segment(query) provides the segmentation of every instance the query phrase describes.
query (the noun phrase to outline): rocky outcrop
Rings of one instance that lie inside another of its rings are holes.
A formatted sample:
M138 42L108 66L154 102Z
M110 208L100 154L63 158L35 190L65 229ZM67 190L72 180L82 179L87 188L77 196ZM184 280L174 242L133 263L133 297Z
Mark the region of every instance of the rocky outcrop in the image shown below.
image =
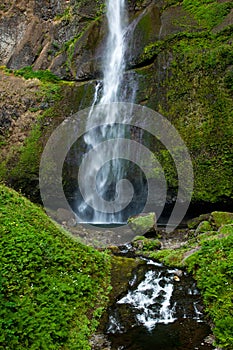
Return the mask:
M41 3L32 1L27 2L20 0L16 5L13 1L11 7L4 6L5 11L0 11L0 64L16 69L29 65L33 65L35 69L49 69L63 79L74 80L86 80L95 78L100 76L100 63L103 52L102 48L107 33L106 22L102 14L104 10L104 1L96 2L94 6L89 0L79 2L62 0L51 3L45 0ZM128 66L132 67L138 64L146 46L175 33L185 30L182 24L182 20L187 19L187 13L180 7L172 7L163 11L164 2L144 1L129 1L129 14L130 25L128 35L133 38L129 41L128 60ZM195 24L192 19L189 19L190 23Z

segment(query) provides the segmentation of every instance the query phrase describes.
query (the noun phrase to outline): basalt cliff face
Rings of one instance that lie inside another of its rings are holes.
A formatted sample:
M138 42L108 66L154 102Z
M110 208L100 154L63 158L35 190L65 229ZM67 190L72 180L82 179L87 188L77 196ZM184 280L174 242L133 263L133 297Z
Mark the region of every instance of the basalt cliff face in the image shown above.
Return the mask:
M144 105L157 111L169 119L179 132L187 145L193 162L195 177L194 202L221 202L232 203L233 196L232 185L232 168L233 69L233 16L232 3L228 1L197 1L129 0L128 4L132 38L128 44L126 79L137 82L136 103ZM91 105L96 81L102 78L101 63L104 52L103 48L107 33L104 1L76 0L3 1L0 6L0 90L1 94L0 129L1 157L0 177L11 185L21 190L35 200L39 199L38 182L38 174L40 154L47 139L56 126L69 115ZM165 149L158 152L154 144L154 149L163 167L171 193L175 193L177 188L177 180L172 161ZM62 81L50 76L35 75L36 70L41 72L49 70ZM27 66L32 68L28 77L22 69ZM33 78L26 80L22 77Z

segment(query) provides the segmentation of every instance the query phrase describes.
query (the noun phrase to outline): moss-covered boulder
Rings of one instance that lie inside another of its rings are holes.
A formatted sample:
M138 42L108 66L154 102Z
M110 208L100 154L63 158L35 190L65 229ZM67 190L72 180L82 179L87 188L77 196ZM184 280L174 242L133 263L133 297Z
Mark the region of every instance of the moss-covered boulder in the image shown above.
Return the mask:
M128 220L128 224L130 228L134 231L136 235L142 235L148 232L155 232L157 226L156 221L156 214L151 212L152 213L142 213L136 216L130 217Z
M233 224L233 213L229 212L224 212L216 211L211 213L211 219L216 228L220 228L223 225L229 224Z
M196 234L203 233L207 232L212 230L212 227L209 221L202 221L198 226L195 232Z
M233 235L233 224L225 224L227 225L223 225L219 228L219 232L220 234L229 235Z
M201 214L200 216L190 219L187 224L188 224L188 228L191 229L196 229L201 222L205 221L209 221L210 215L211 214Z
M161 248L161 243L158 239L148 238L147 238L143 236L136 236L133 241L132 244L133 247L137 250L142 252L151 251L157 250Z

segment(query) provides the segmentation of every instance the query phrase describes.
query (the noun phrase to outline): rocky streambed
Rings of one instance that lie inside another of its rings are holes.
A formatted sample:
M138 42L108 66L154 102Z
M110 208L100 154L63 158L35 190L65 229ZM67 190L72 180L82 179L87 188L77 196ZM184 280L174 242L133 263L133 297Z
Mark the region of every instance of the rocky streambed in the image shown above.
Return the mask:
M108 307L101 319L98 331L91 339L92 350L121 350L125 349L138 350L154 349L159 350L186 350L211 349L220 350L220 348L214 348L214 337L212 333L212 324L210 318L205 315L201 294L192 276L186 272L187 261L193 254L200 251L211 242L217 244L233 234L233 213L213 212L191 220L186 228L179 228L168 235L162 227L157 227L156 231L139 236L130 236L130 231L126 226L118 227L116 231L114 227L103 228L84 226L81 231L78 224L70 229L74 235L78 235L82 240L99 248L101 243L104 249L108 248L113 253L111 279L112 291L110 295ZM130 243L120 245L121 238L127 236Z

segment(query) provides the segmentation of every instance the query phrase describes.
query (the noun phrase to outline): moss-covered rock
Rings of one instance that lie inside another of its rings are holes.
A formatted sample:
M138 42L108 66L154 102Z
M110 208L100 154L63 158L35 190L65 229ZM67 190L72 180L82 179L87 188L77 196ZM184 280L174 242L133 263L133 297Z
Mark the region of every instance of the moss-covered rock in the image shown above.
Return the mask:
M129 227L138 235L142 235L146 233L147 232L154 232L156 228L156 214L154 213L143 213L136 216L130 217L128 220Z
M136 25L134 29L132 34L132 38L129 43L128 60L129 65L133 65L137 64L139 58L142 54L146 46L155 41L159 38L159 34L161 25L159 8L154 4L149 5L143 13L138 16L138 19L135 19Z
M219 230L219 233L225 235L233 234L233 224L225 224L221 226Z
M199 217L193 218L189 220L187 224L188 224L188 228L191 229L196 229L201 222L204 221L209 221L210 215L211 214L201 214Z
M220 212L216 211L211 213L211 217L212 221L216 228L220 228L223 225L229 224L233 224L233 213L227 212Z
M133 241L132 244L132 245L136 250L136 254L138 251L145 252L161 249L161 242L157 239L150 238L150 239L143 236L136 236Z
M202 221L198 226L195 232L197 234L207 232L212 230L212 227L209 221Z

